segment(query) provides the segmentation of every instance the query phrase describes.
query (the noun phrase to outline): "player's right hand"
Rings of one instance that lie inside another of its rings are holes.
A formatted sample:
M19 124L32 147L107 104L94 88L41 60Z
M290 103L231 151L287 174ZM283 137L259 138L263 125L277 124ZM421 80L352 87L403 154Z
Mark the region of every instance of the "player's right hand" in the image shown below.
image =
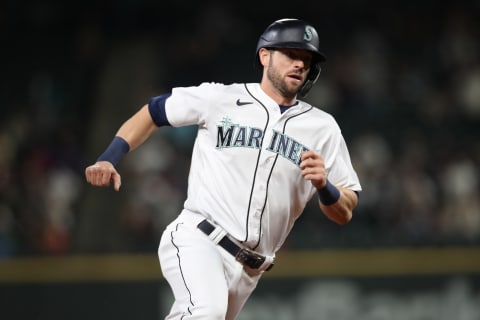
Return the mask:
M107 187L109 186L111 181L113 181L114 190L119 191L121 184L121 176L114 167L113 164L107 161L100 161L86 168L85 173L87 182L94 186Z

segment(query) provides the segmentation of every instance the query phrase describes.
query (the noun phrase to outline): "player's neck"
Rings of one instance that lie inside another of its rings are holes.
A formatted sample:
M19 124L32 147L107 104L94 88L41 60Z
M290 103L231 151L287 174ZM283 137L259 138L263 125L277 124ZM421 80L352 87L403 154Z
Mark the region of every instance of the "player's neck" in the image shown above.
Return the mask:
M291 106L295 104L297 100L296 101L296 96L290 97L286 97L282 95L279 91L272 87L265 84L266 83L261 83L260 85L263 91L279 105L284 106Z

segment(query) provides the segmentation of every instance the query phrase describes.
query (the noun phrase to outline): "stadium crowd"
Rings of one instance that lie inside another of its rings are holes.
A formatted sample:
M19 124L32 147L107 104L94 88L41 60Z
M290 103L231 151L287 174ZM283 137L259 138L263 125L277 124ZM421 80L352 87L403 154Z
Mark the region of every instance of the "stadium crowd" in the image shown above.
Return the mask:
M79 252L155 252L162 229L179 211L184 199L191 146L196 132L194 127L176 131L162 127L147 144L130 154L120 163L123 185L119 194L110 189L95 189L84 182L84 170L108 144L120 122L154 95L161 94L173 86L198 84L202 81L232 82L256 81L260 78L253 68L253 56L257 35L267 21L285 16L280 9L270 10L260 5L254 18L239 4L220 3L184 11L184 20L155 17L155 4L148 1L86 4L67 14L48 1L33 2L26 10L14 1L5 1L0 12L0 30L4 40L0 54L2 69L0 98L0 257L34 254L67 254ZM329 222L312 207L307 208L287 242L289 248L372 246L480 244L480 16L479 1L443 4L427 1L414 7L407 4L396 6L373 1L369 7L341 0L338 4L322 5L322 10L295 14L317 25L328 58L319 80L306 100L334 114L341 126L364 190L352 222L342 228ZM170 10L180 10L179 3Z

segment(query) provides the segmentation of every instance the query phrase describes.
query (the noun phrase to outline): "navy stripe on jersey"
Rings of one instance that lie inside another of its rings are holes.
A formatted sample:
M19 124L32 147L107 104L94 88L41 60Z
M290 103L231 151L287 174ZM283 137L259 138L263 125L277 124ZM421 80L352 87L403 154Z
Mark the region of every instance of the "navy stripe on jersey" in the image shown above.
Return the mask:
M153 121L158 127L163 126L170 126L170 122L169 124L166 114L165 107L166 100L171 96L171 93L167 93L162 95L151 98L148 105L148 108Z
M260 220L261 221L262 221L265 210L266 205L267 203L268 193L270 182L271 177L276 164L278 159L279 154L277 154L271 168L270 172L268 176L266 189L265 198L261 213ZM298 114L292 116L286 119L284 123L283 129L283 133L285 133L287 124L290 120L294 118L304 114L312 110L313 108L314 107L310 107L310 108ZM253 249L255 250L260 244L262 229L262 223L260 223L260 227L259 236L257 243Z
M243 241L248 241L249 232L249 228L248 228L250 216L250 211L253 194L257 172L259 164L260 157L262 152L263 138L258 153L255 169L253 176L253 178L247 210L246 229L245 240ZM245 89L250 96L254 99L262 106L266 113L266 119L265 126L262 132L266 132L269 122L270 118L269 113L267 109L264 104L251 93L248 89L247 84L244 84ZM257 246L260 241L261 229L260 230L258 237ZM268 183L267 185L267 190L268 188ZM263 216L263 211L262 214ZM261 228L261 223L260 226Z

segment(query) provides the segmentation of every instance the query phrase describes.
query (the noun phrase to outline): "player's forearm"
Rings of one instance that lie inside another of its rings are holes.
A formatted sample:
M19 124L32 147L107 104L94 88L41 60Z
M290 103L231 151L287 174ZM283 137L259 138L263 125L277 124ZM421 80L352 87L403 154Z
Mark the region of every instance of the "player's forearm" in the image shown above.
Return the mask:
M122 125L118 131L110 144L102 154L97 159L97 164L102 161L110 162L115 167L126 154L140 145L148 138L157 127L154 123L150 115L147 104L139 111L126 121Z
M117 132L116 135L124 139L129 145L131 151L141 145L157 128L150 115L147 104L145 105L135 114L125 122L122 125Z
M334 203L329 205L325 205L319 200L320 207L323 212L328 218L337 223L342 225L348 223L351 219L353 214L353 210L356 206L358 202L357 194L351 190L341 187L337 187L340 192L340 196L338 200Z

